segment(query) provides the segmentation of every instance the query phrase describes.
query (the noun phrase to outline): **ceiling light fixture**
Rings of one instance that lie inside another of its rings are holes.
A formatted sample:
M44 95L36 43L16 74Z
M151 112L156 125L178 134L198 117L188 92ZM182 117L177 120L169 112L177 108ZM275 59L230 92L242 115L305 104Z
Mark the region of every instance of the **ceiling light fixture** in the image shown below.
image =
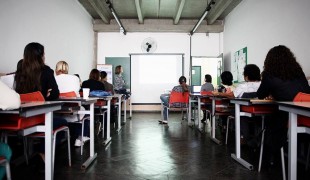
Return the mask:
M111 0L106 0L106 4L107 4L109 9L110 9L111 12L114 17L120 28L120 32L124 34L125 36L127 32L126 31L120 20L115 11L113 7L111 2L109 1Z
M215 4L215 2L216 1L212 0L211 1L208 5L205 11L199 20L194 27L190 32L190 36L191 34L192 36L197 29L208 13L211 9L211 6Z

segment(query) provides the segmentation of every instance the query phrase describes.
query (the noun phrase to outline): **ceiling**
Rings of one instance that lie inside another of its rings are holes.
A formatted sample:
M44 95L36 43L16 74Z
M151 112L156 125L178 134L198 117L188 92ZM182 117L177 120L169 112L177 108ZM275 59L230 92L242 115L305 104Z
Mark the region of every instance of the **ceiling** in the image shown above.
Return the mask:
M223 32L224 28L223 19L243 0L213 0L216 3L211 5L210 11L206 10L211 1L211 0L78 0L82 5L94 19L94 31L99 32L119 32L122 25L126 32L175 32L190 33L206 11L208 12L204 19L201 22L195 32L204 33L214 33ZM111 12L114 11L120 22L119 24Z

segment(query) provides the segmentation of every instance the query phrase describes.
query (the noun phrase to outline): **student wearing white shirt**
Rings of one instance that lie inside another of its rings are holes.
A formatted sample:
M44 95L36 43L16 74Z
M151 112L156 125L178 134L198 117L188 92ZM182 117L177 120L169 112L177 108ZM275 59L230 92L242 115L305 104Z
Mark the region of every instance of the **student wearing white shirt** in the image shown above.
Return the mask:
M68 64L64 61L60 61L56 64L56 68L55 71L56 75L55 77L60 93L71 92L69 91L74 91L79 98L80 83L79 79L77 76L68 74L69 68Z
M79 96L80 85L80 81L79 79L76 75L72 75L68 74L69 68L68 64L64 61L59 61L56 65L56 67L55 71L56 75L55 77L60 93L72 92L73 90L76 94L78 98ZM82 140L85 142L86 141L90 139L86 136L89 136L88 130L89 128L89 121L85 121L84 124L84 136L85 137L81 138L81 128L79 125L75 124L69 124L71 135L73 138L77 138L75 142L75 146L81 146ZM77 116L75 115L62 115L61 117L66 119L68 123L69 122L75 122L79 120ZM81 119L85 116L84 115L80 115L80 119ZM81 106L81 110L84 110L84 107Z

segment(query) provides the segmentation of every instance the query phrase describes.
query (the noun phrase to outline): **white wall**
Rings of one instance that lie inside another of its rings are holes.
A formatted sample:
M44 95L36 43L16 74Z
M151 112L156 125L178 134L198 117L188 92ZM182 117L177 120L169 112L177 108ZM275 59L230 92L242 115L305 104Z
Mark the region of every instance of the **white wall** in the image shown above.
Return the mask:
M127 33L127 35L123 35L119 33L98 33L98 45L97 64L105 64L105 57L129 57L129 54L134 53L142 53L141 46L142 41L148 37L152 37L157 43L157 50L153 53L184 53L184 72L186 77L189 78L190 51L190 35L183 33ZM221 42L220 34L215 33L205 34L197 34L192 35L192 56L211 56L216 57L221 53Z
M88 75L91 69L95 67L94 52L94 35L92 21L91 17L77 0L28 0L24 1L18 0L1 0L0 3L0 60L1 64L0 68L0 72L12 72L16 70L16 65L19 59L23 58L23 51L25 46L31 42L38 42L45 46L45 50L46 64L54 69L57 62L62 59L66 60L69 64L69 74L79 73L83 80L88 79Z
M290 48L303 68L306 75L310 76L310 71L309 56L310 48L309 44L310 40L309 30L310 26L310 10L310 0L300 0L296 1L288 0L244 0L225 18L224 43L224 51L225 69L230 71L230 61L236 51L245 47L247 47L248 53L248 64L253 63L258 65L262 70L264 60L268 51L274 46L282 44Z

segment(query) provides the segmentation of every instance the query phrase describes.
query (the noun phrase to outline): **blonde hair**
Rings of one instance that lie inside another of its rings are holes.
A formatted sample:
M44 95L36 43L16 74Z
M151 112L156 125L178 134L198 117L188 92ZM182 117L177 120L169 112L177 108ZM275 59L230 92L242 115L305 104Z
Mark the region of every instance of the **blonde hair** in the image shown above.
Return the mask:
M60 61L56 64L56 68L55 70L56 74L68 74L69 68L68 63L67 63L64 61Z

